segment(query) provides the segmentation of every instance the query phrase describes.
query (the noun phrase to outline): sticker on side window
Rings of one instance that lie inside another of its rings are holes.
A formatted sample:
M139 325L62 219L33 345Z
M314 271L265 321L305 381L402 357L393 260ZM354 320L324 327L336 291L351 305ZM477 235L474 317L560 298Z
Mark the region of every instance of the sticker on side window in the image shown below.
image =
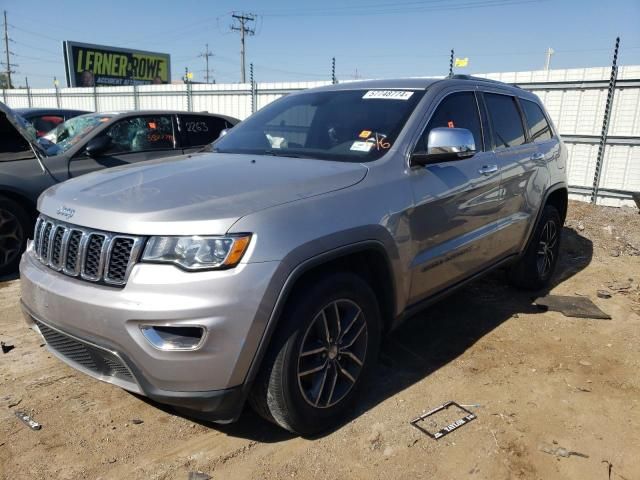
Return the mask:
M366 92L362 98L365 99L380 99L397 100L401 100L405 101L409 99L413 95L413 91L387 90L371 90Z
M351 150L353 151L368 152L372 149L374 145L372 142L366 141L354 141L350 149Z

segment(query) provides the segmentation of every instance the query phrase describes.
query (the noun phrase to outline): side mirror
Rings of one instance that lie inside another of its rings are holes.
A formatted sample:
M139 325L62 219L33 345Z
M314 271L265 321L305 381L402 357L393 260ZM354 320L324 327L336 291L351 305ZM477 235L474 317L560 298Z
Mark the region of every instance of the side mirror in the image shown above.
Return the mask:
M111 137L104 135L100 135L102 136L95 137L88 142L85 148L86 153L91 157L99 156L103 153L108 150L111 145L112 141Z
M224 137L228 133L230 129L228 128L224 128L226 129L222 129L219 134L218 139Z
M445 128L439 127L431 130L429 133L426 152L415 152L411 157L411 165L418 165L422 166L433 163L456 160L473 156L477 152L473 135L468 129L460 128Z

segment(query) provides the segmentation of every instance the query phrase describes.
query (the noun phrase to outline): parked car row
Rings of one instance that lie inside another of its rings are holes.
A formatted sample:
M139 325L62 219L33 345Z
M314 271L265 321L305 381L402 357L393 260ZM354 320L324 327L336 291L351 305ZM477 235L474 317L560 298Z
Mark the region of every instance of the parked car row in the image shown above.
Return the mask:
M11 185L20 185L29 202L46 187L62 180L39 197L36 229L21 262L22 302L27 323L43 336L51 351L70 365L101 380L214 421L229 422L238 418L247 400L260 415L290 431L310 435L337 424L355 402L368 377L374 379L381 338L410 315L471 280L497 268L506 268L513 285L538 290L549 284L558 258L561 232L567 208L566 149L539 99L532 93L502 83L456 75L442 80L410 79L338 84L291 94L269 104L216 140L209 151L81 175L96 169L191 151L212 139L207 135L234 123L233 119L176 112L145 112L85 115L66 121L37 142L22 131L23 143L13 151ZM19 205L15 197L6 197L4 213Z
M47 187L96 170L189 153L197 151L217 138L223 130L233 127L239 120L223 115L169 111L143 111L96 113L87 113L76 111L23 111L19 114L0 103L0 276L16 271L20 256L26 245L27 238L32 238L37 198ZM49 126L54 126L52 130L44 132Z

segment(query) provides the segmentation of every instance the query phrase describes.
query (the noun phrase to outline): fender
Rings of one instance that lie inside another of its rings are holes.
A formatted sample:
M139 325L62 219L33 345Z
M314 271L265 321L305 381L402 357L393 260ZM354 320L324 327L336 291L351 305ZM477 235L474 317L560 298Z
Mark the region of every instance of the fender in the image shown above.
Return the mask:
M545 193L542 201L539 208L534 222L529 225L526 237L527 239L525 243L518 256L521 257L527 250L532 240L532 236L534 231L540 220L541 215L544 208L548 201L550 195L556 191L563 189L567 190L568 188L566 183L561 181L554 184L547 189Z
M394 302L393 311L395 315L399 290L396 277L400 274L393 266L392 259L389 255L390 251L383 241L379 239L367 239L340 246L314 255L296 263L295 267L291 269L279 291L274 305L246 376L242 387L248 393L261 365L273 337L290 294L297 282L305 273L318 266L346 255L373 249L381 253L385 259L389 270L392 274L391 282ZM289 271L290 257L298 257L300 249L309 248L304 245L292 251L282 262L282 267ZM394 244L391 251L397 260L397 251ZM344 236L344 232L330 236ZM278 274L276 273L273 281L277 281Z

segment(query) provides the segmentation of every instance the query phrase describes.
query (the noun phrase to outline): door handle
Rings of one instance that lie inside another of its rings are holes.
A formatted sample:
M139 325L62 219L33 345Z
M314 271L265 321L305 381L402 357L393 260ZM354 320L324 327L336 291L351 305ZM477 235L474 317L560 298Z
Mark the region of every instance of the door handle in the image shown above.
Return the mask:
M531 160L535 161L539 161L544 159L545 157L545 155L541 153L536 153L531 156Z
M480 168L478 172L483 175L489 175L498 171L498 166L496 165L485 165Z

